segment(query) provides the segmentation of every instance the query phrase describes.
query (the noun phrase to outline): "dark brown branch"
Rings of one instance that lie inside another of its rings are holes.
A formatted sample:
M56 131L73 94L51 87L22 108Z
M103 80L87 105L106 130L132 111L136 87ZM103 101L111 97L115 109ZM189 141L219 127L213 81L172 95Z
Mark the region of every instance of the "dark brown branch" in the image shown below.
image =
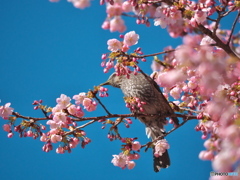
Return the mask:
M232 50L229 46L225 44L212 32L208 29L206 28L201 24L199 24L198 27L202 32L203 33L210 37L211 38L216 42L217 46L221 48L229 55L238 59L240 58L232 51Z
M13 112L12 115L16 116L18 118L23 118L24 119L37 121L44 120L50 120L53 119L48 117L42 118L38 118L27 116L20 115L18 112Z
M162 117L179 117L187 119L197 119L197 117L193 115L181 114L167 115L153 114L155 115L145 114L109 114L109 115L93 117L89 117L75 118L70 119L73 121L80 122L90 120L92 120L96 121L102 119L114 118L119 117L119 118L134 117L138 116L149 117L159 116ZM53 118L38 118L26 116L25 116L18 114L20 113L14 112L11 114L15 116L18 118L22 118L24 119L37 121L44 120L50 120ZM184 109L185 111L189 111L189 109Z

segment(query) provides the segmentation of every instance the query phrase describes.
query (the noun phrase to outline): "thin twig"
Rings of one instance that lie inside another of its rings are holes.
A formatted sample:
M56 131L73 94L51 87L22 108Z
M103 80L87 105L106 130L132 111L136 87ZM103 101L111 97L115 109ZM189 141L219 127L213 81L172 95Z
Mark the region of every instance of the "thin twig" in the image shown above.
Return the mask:
M165 137L177 129L182 126L187 122L189 122L187 121L191 119L186 119L188 120L185 120L180 124L176 127L172 129L166 133L165 133L157 138L151 142L145 144L140 147L144 147L148 146L148 147L152 144L158 141L159 140L163 139Z
M18 118L23 118L24 119L37 121L44 120L48 120L53 119L48 117L42 118L38 118L27 116L20 115L18 112L13 112L12 115L16 116Z
M228 41L227 42L228 47L229 46L233 33L237 22L240 15L240 11L239 11L234 22L232 26L231 33L230 33Z
M94 97L103 108L109 116L110 115L112 114L107 110L107 108L105 106L95 94ZM91 92L93 93L92 90Z
M90 121L82 125L77 127L70 131L65 133L63 136L66 136L71 134L75 131L83 128L97 121L95 120L91 120L93 121Z
M174 49L170 49L172 50L167 50L162 52L150 54L148 55L130 55L130 56L138 58L142 58L154 56L163 54L168 53L174 52L176 50Z

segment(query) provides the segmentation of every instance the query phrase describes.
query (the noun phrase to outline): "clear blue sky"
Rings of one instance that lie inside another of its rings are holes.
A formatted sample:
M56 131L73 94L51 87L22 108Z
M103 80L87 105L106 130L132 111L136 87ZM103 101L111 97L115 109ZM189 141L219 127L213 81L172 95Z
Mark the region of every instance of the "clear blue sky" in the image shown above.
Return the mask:
M117 38L119 34L100 29L105 16L105 6L100 6L98 1L92 2L92 7L82 10L77 9L64 0L59 3L51 3L46 0L0 0L0 67L1 79L0 98L3 104L11 102L15 110L21 114L40 117L41 113L33 110L32 102L36 99L43 99L45 104L55 106L55 99L63 93L71 97L76 94L85 91L106 80L109 74L104 74L100 66L102 53L108 52L106 42L109 38ZM56 154L55 150L47 154L41 150L43 143L38 140L34 140L30 138L19 138L17 134L11 139L7 138L7 133L0 130L1 143L0 154L0 180L29 179L41 180L46 179L56 180L69 179L83 179L87 180L100 179L108 180L113 179L137 180L142 179L160 180L193 179L200 180L207 179L211 170L211 163L198 160L199 151L204 149L200 133L193 130L198 121L194 120L167 137L171 147L169 151L172 165L167 169L162 169L160 173L154 173L152 165L152 153L150 149L147 153L141 153L141 158L136 161L137 165L133 170L123 170L111 164L112 154L120 153L120 142L110 142L107 138L108 128L102 130L100 124L95 124L86 128L87 136L93 140L84 150L77 146L70 154ZM162 51L165 46L170 45L174 47L181 42L181 39L171 39L165 31L158 27L147 28L143 25L136 25L134 19L126 18L127 20L128 31L135 30L140 36L139 44L143 49L144 53L148 54ZM102 100L112 113L129 113L128 109L124 108L121 91L117 89L109 88L110 97ZM135 120L131 129L121 128L122 136L134 137L138 136L143 143L147 141L143 124ZM151 73L150 65L151 59L146 63L142 64L142 69L148 73ZM104 111L99 107L98 111L85 115L90 116L104 115ZM5 124L2 119L0 125Z

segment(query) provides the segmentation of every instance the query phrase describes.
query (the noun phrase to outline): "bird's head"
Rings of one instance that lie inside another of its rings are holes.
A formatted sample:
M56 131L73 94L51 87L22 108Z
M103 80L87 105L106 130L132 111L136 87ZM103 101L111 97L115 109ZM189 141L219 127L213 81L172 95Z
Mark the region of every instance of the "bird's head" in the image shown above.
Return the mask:
M113 75L112 73L106 82L99 85L99 86L110 85L114 87L120 88L121 84L122 76L117 76L116 73L113 73Z

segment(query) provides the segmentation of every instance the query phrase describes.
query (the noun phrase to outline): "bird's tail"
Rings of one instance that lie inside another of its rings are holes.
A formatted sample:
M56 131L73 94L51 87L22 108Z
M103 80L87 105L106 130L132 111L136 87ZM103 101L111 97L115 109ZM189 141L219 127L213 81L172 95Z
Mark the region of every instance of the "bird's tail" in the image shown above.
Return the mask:
M170 160L169 155L167 150L161 155L163 156L156 157L154 156L155 150L154 148L153 151L153 162L154 170L155 172L159 172L161 168L166 168L170 166ZM152 141L153 141L164 133L164 129L163 128L159 128L159 126L155 127L151 126L147 126L146 129L146 133L149 139L151 136Z

